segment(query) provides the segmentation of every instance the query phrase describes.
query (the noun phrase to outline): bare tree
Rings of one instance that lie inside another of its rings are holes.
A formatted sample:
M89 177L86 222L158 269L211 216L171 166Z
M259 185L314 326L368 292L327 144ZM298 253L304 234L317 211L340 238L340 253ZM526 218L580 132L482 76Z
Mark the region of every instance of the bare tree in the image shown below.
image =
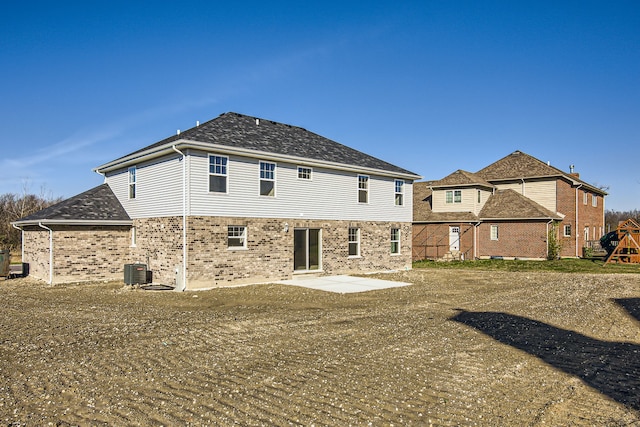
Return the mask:
M20 247L21 241L21 233L11 225L11 222L18 220L41 210L62 200L62 198L53 198L43 185L39 195L29 193L29 186L26 181L23 185L22 194L7 193L0 195L0 248L14 250Z

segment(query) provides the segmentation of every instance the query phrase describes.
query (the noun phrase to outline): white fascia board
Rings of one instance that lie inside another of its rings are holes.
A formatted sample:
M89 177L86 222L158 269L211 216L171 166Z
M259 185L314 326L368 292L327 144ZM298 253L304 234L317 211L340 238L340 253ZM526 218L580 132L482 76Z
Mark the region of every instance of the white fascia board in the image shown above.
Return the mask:
M164 155L174 151L173 147L184 149L195 149L204 151L230 155L235 155L277 161L281 161L317 167L322 167L337 170L366 173L374 175L398 178L403 178L408 180L415 181L422 179L422 176L411 174L357 166L332 162L311 159L303 157L284 155L280 154L216 144L205 143L194 141L181 139L161 146L107 163L94 169L94 172L103 173L129 166L144 161Z

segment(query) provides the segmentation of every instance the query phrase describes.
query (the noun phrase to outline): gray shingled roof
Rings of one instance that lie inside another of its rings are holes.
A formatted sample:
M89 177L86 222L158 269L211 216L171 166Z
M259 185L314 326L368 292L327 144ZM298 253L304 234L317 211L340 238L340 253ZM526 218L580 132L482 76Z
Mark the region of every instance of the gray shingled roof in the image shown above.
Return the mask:
M511 189L500 190L491 195L480 212L479 217L484 220L489 219L553 219L562 220L561 216L547 209L530 199Z
M334 163L357 166L404 174L419 175L321 136L300 127L290 125L229 112L209 121L131 153L113 162L163 146L175 141L186 140L264 152Z
M52 221L67 221L71 222L76 221L129 221L130 218L114 194L110 187L106 184L102 184L80 194L53 205L21 219L14 223L18 225L22 224Z

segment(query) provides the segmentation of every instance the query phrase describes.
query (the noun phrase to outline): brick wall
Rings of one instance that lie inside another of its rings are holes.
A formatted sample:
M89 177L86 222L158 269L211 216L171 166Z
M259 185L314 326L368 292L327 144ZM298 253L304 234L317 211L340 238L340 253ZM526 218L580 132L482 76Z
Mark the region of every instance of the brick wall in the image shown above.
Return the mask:
M411 225L407 223L366 222L278 219L211 217L188 217L187 223L188 237L187 289L195 289L291 278L293 274L293 239L295 228L321 228L322 244L322 274L342 274L371 271L411 268ZM153 271L154 282L175 285L176 271L182 263L182 217L141 219L135 220L137 239L134 254L147 265ZM247 226L247 249L228 249L227 227L231 226ZM357 258L348 257L348 227L357 227L361 229L361 256ZM401 228L401 252L399 256L390 254L390 227ZM285 223L289 228L285 233Z
M604 197L596 195L596 206L594 207L592 201L592 197L593 193L580 188L576 191L576 187L571 187L571 184L562 180L557 180L557 197L558 211L565 215L559 227L561 239L561 256L566 257L582 256L582 247L586 244L585 237L584 228L589 226L589 240L598 240L604 232ZM564 225L571 225L571 236L565 238L563 234ZM584 195L586 191L587 197L587 204L584 203ZM577 207L577 224L576 221L576 205Z
M560 179L557 179L557 210L565 216L559 225L559 232L561 248L560 253L560 257L573 257L577 256L576 247L576 232L580 232L575 221L576 217L576 189L572 187L570 183ZM571 236L565 237L563 234L564 225L571 225ZM582 204L582 199L577 201Z
M117 280L123 278L123 267L129 257L130 227L71 226L49 225L53 232L53 284L93 280ZM36 227L29 227L23 232L24 244L24 251L23 262L29 263L29 276L48 282L50 278L50 269L49 264L50 254L49 231Z
M44 281L49 281L50 272L49 231L38 227L25 227L22 234L23 242L23 252L22 261L29 264L29 276Z
M291 278L293 274L293 237L295 228L321 228L322 260L322 275L411 268L411 223L329 221L307 221L275 219L201 217L189 217L187 222L188 238L188 255L187 278L189 289L203 288ZM138 219L134 221L136 236L135 246L132 246L130 227L66 226L53 226L54 270L53 284L92 280L124 280L124 264L143 263L152 271L154 282L174 285L183 259L182 240L182 217ZM30 263L30 276L49 281L49 231L36 227L24 229L24 262ZM227 228L230 224L247 226L247 249L228 250ZM348 227L358 227L361 231L361 257L348 257ZM390 255L390 231L392 227L401 229L401 255ZM285 233L285 222L289 228Z
M485 258L494 256L541 259L545 259L547 255L547 221L536 222L526 221L496 221L494 222L483 222L478 228L478 258ZM491 240L491 225L498 225L498 240Z

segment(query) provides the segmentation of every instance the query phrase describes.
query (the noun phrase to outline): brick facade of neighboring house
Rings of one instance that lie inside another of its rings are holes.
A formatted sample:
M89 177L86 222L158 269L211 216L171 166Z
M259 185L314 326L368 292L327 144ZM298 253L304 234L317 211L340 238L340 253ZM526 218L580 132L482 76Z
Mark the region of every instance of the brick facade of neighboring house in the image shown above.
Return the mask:
M438 181L414 183L413 259L472 259L496 257L532 259L544 259L553 254L554 243L558 243L558 257L577 257L582 255L582 248L604 235L604 191L581 180L578 174L564 172L520 151L517 151L475 173L459 170ZM458 241L451 230L460 230Z
M146 264L155 283L173 285L178 289L197 289L291 278L295 274L344 274L412 268L412 183L420 176L297 127L227 112L217 118L108 163L95 170L105 176L104 184L15 222L22 229L24 262L29 264L30 275L51 283L64 283L92 280L123 280L125 264Z

